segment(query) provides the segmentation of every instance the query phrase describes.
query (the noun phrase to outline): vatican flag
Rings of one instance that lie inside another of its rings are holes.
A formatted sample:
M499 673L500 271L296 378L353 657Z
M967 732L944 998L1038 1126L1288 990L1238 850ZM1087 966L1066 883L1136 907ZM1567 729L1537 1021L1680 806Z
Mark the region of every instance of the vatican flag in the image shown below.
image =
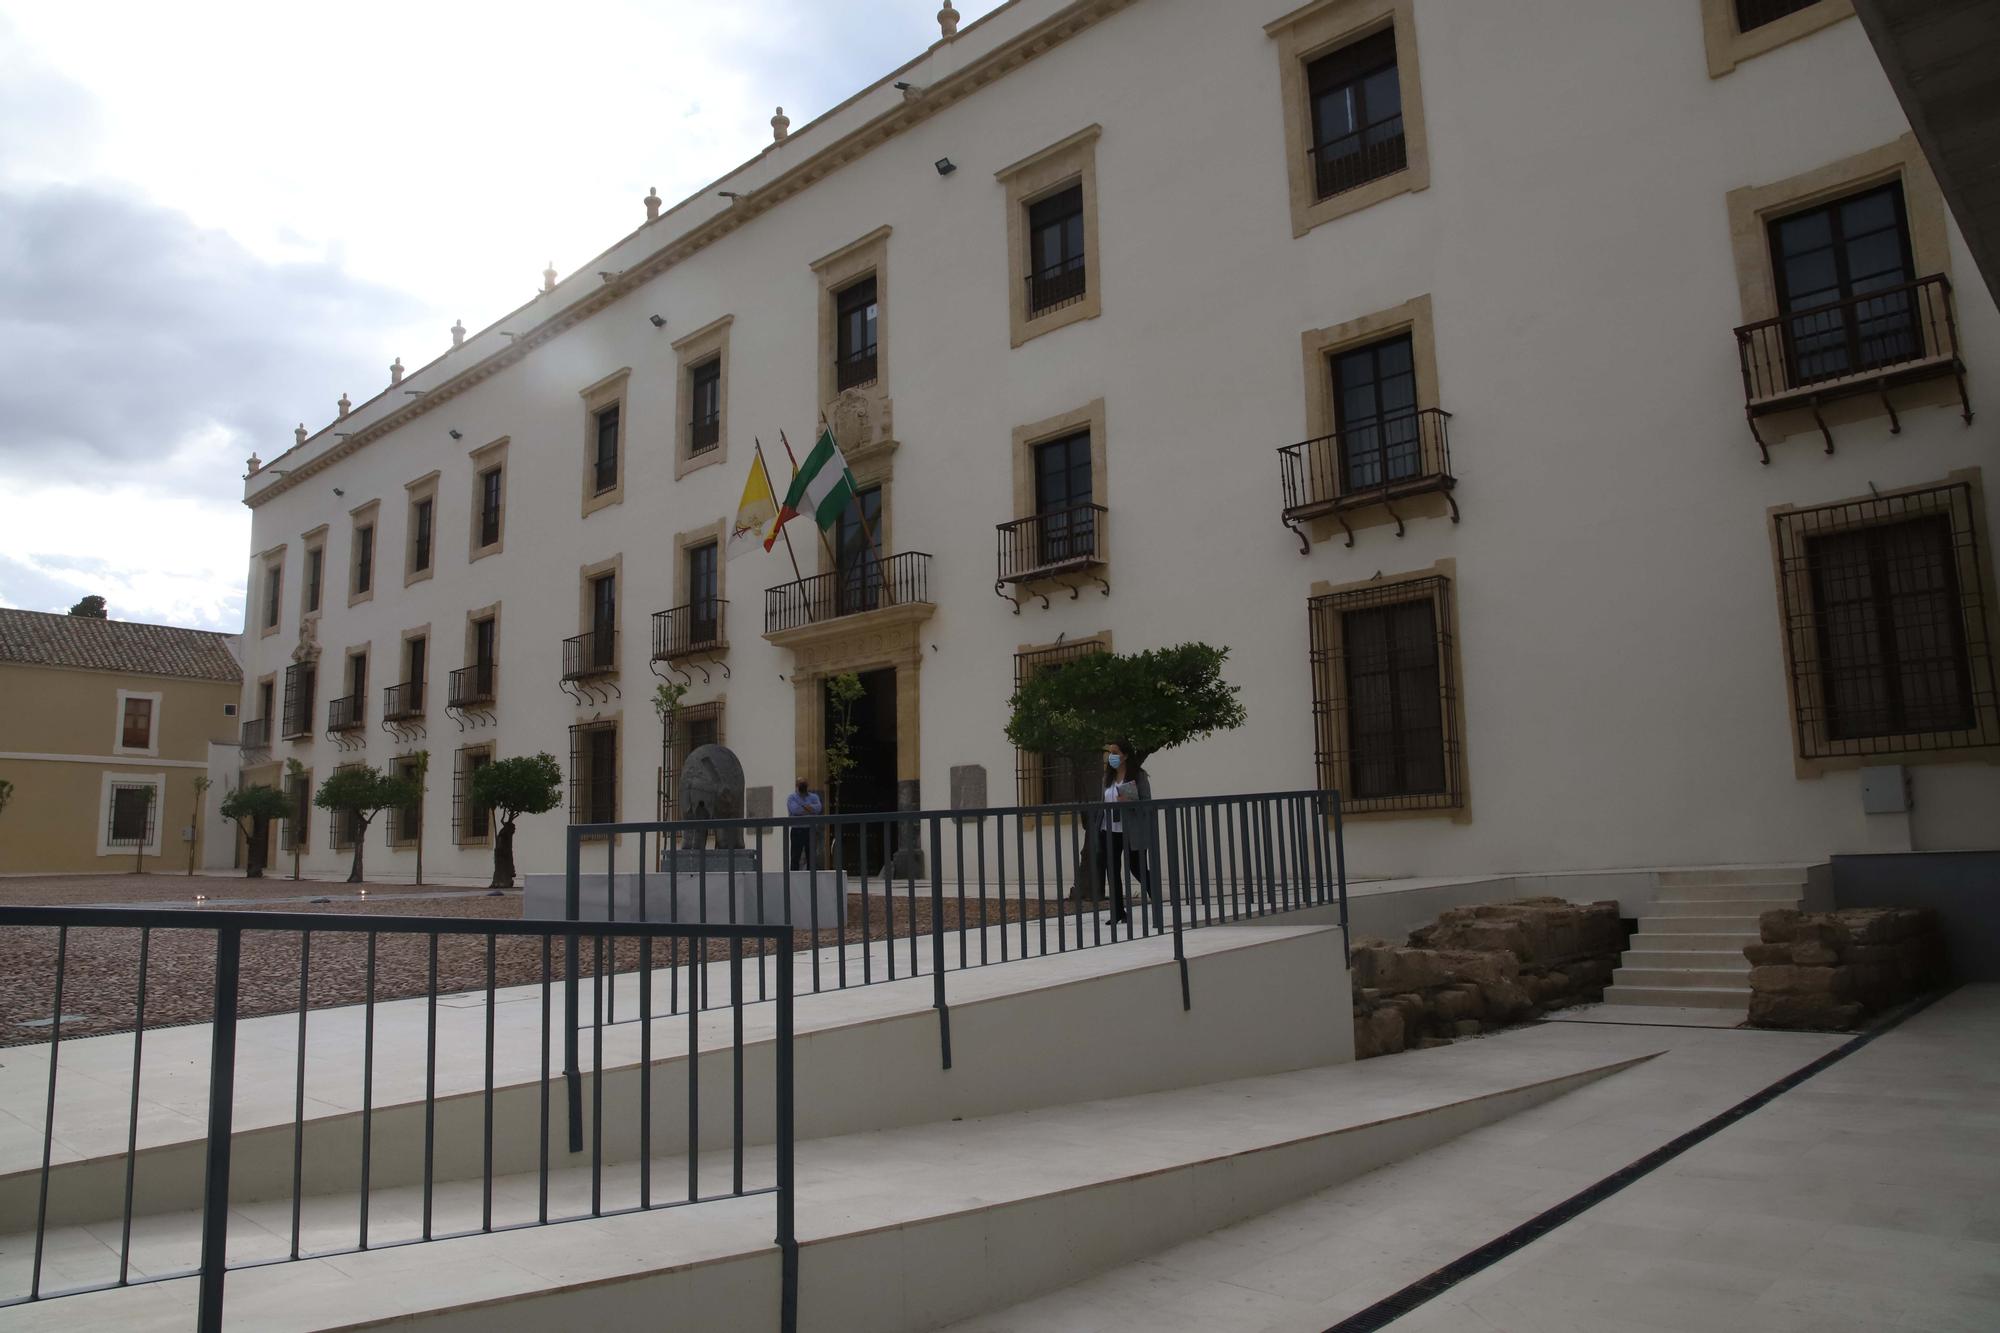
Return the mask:
M727 546L727 558L731 560L757 550L768 550L777 536L778 506L759 444L754 452L750 471Z

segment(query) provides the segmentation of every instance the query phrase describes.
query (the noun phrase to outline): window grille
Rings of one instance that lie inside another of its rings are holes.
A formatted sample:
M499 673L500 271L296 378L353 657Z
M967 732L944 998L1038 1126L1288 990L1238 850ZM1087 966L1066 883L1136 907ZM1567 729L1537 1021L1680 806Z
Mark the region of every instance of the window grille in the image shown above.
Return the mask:
M1808 759L1952 750L2000 744L2000 702L1988 605L1987 572L1976 529L1977 497L1969 483L1953 484L1781 513L1775 519L1796 741L1799 756Z
M156 820L157 792L152 785L120 785L112 786L105 845L137 848L152 844Z
M407 806L393 807L389 810L390 824L389 835L391 844L406 845L417 843L422 835L422 799L421 794L417 801ZM417 762L414 756L401 756L394 761L394 771L397 776L413 782L417 780Z
M317 667L311 662L300 662L287 667L285 673L283 724L283 735L287 740L311 735Z
M1457 695L1450 580L1438 575L1318 596L1310 602L1316 756L1321 786L1339 790L1355 812L1454 809L1464 805L1461 720Z
M1311 150L1318 198L1325 199L1407 167L1407 152L1394 33L1384 30L1313 61L1307 70L1314 144Z
M571 824L596 824L616 822L618 815L617 766L618 728L616 722L581 724L570 728L569 805Z
M310 816L312 808L312 785L309 772L301 777L287 779L286 794L290 804L291 814L287 819L281 846L283 851L304 851L308 845Z
M453 841L456 846L474 845L486 842L491 836L491 810L473 800L472 787L474 774L494 760L493 747L488 746L462 747L455 754L452 794Z
M663 754L658 786L661 819L668 822L677 818L677 780L692 753L703 745L723 743L723 702L718 700L706 703L680 706L676 711L671 731L663 733Z
M350 851L364 834L361 813L350 811L330 811L328 820L329 830L329 846L333 851ZM366 767L361 763L336 764L334 772L339 772Z
M1100 772L1095 755L1071 756L1016 749L1017 798L1020 805L1029 806L1101 800ZM1102 640L1086 640L1081 642L1016 653L1014 682L1017 693L1034 675L1059 669L1081 658L1108 651Z

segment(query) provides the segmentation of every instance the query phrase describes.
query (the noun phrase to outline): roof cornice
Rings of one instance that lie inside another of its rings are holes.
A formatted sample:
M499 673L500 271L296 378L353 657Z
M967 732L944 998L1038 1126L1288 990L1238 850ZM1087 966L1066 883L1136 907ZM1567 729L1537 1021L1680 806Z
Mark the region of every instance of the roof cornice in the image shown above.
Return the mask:
M245 496L244 503L254 509L514 365L570 329L614 305L625 296L902 133L947 110L992 83L1095 26L1139 0L1076 0L1067 6L803 159L764 185L741 195L729 208L673 238L614 279L544 317L504 347L488 355L376 421L346 434L335 447L293 464L284 474ZM921 57L864 89L818 120L815 125L878 90L921 61ZM352 417L342 417L245 480L254 481ZM998 15L997 10L957 36L931 48L931 52L959 41ZM715 182L728 182L756 159ZM794 143L811 130L811 124L791 136ZM631 235L639 235L659 222L647 222Z

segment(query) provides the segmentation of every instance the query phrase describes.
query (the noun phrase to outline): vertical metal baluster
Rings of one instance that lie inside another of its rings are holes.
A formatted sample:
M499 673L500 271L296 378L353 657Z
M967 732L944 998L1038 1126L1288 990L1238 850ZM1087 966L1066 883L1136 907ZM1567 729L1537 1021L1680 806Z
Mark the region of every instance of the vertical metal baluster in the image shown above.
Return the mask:
M1027 815L1017 811L1015 816L1016 830L1017 875L1019 880L1018 898L1020 927L1019 936L1019 957L1026 959L1029 955L1029 942L1027 902L1027 862L1025 836ZM1041 955L1048 953L1047 919L1044 915L1036 919Z
M295 1100L292 1187L292 1210L290 1258L300 1258L302 1219L302 1183L304 1104L311 932L301 932L301 952L297 1052L295 1075Z
M118 1285L122 1286L128 1283L131 1229L134 1201L137 1126L145 1014L146 988L150 939L150 927L142 927L136 989L133 1067L125 1182ZM297 1229L295 1204L293 1258L297 1257Z
M961 972L969 966L966 936L967 915L966 906L965 853L962 821L954 820L955 856L955 866L957 893L957 927L959 950L959 965Z
M677 869L677 838L670 832L662 834L667 870L669 893L674 923L681 924L684 920ZM670 1013L679 1013L679 951L673 937L669 937L669 952L668 957ZM692 972L689 972L690 1005L692 1008Z
M482 1231L491 1232L493 1225L493 1180L495 1121L494 1095L495 1077L497 962L497 935L490 932L487 936L486 977L486 1015L484 1061L484 1122L482 1176Z
M1269 800L1259 800L1258 807L1265 881L1265 898L1267 911L1276 912L1277 877L1279 868L1278 850L1271 819L1271 806Z
M372 1149L372 1083L374 1039L376 961L378 938L377 932L371 929L367 934L365 978L364 1023L364 1059L361 1162L359 1213L359 1248L364 1251L369 1248L369 1213Z
M30 1295L31 1299L39 1299L43 1258L53 1139L53 1120L56 1096L58 1061L62 1022L61 1000L65 976L68 926L59 926L52 1013L52 1038L50 1046L45 1115L44 1138Z
M618 919L616 914L615 835L607 834L605 840L607 888L607 923L615 923ZM599 968L601 985L609 993L605 996L608 1009L605 1020L616 1023L616 997L615 976L618 970L617 939L613 937L609 940L612 978L607 982L601 980L602 967ZM605 939L600 935L600 960Z
M986 866L985 818L982 814L975 826L975 854L979 878L980 962L983 967L989 960L989 908L990 900ZM1004 944L1004 926L1002 932Z
M887 979L893 981L897 979L896 942L896 919L893 866L889 848L889 828L887 822L883 821L881 832L881 849L885 858L880 871L884 901L885 952L887 967Z
M697 868L698 910L697 915L698 923L705 926L708 922L707 881L706 874L707 858L705 854L698 859ZM698 973L700 981L700 1007L706 1009L711 1003L710 971L707 944L704 938L702 953L702 962Z
M807 861L805 880L811 943L809 954L813 994L819 993L822 986L822 956L821 926L817 888L819 869L812 854L817 828L808 828L806 832ZM786 867L785 878L787 924L791 924L792 880L791 851L788 832L784 850ZM793 940L781 953L786 966L792 965Z
M844 881L840 878L844 873L844 825L837 823L832 826L834 853L832 874L841 888L841 939L836 956L839 989L847 988L847 963L848 951L845 933L848 914ZM862 904L864 933L863 942L864 956L866 949L866 901L864 896Z
M202 1235L197 1317L197 1333L221 1333L226 1273L236 1056L239 998L241 931L223 927L217 934L205 1173L202 1212Z
M428 974L426 1031L427 1045L424 1116L422 1210L422 1238L427 1241L432 1238L435 1128L436 1054L436 1019L438 932L433 929L427 937L427 970Z
M538 1188L538 1223L548 1223L550 1110L550 1097L549 1093L552 1043L552 982L553 936L543 935L542 943L541 1077L539 1087Z
M1232 836L1237 840L1233 851L1240 851L1240 865L1238 871L1239 895L1241 902L1239 914L1246 917L1254 915L1255 895L1255 855L1247 801L1231 801L1236 816Z
M1201 911L1197 917L1190 900L1190 924L1213 924L1213 902L1211 896L1211 868L1210 833L1212 806L1207 809L1198 809L1192 812L1195 851L1201 898ZM1189 888L1192 895L1193 884Z
M744 1188L744 1054L742 968L742 937L732 932L730 940L730 965L732 1008L732 1193L742 1195Z
M652 957L654 936L647 934L640 938L641 955L639 976L641 1055L639 1074L640 1114L640 1200L642 1209L651 1209L651 1087L653 1070L651 1029L652 1013Z
M1002 813L997 817L995 827L996 877L999 896L1001 921L999 931L1001 962L1008 961L1010 956L1010 936L1008 916L1009 901L1007 888L1006 855L1007 840L1005 836L1006 814ZM1024 932L1021 952L1025 956L1025 936ZM1022 928L1025 933L1025 922Z
M757 942L758 1001L762 1002L768 999L767 979L765 962L766 954L764 938L760 935ZM757 923L760 928L768 925L768 915L761 872L755 881L757 888ZM763 834L760 828L756 833L758 848L757 864L761 867L764 863L762 854ZM790 925L789 896L786 897L785 924ZM734 880L732 876L731 885L732 899Z
M600 1216L602 1211L603 1120L603 1049L605 970L605 936L599 934L593 938L592 1069L591 1216Z
M798 1284L798 1255L795 1226L794 1169L794 1036L793 1025L794 989L792 960L787 956L779 978L776 1020L775 1120L774 1137L776 1201L776 1242L781 1252L781 1333L796 1333ZM788 956L794 942L788 936L783 951Z
M1046 816L1045 812L1037 816L1036 838L1034 842L1035 852L1037 903L1042 925L1042 952L1047 953L1046 926L1048 915L1046 899L1046 838L1044 832ZM1067 952L1067 941L1066 918L1059 910L1056 917L1058 952Z
M692 1202L699 1198L698 1185L698 1156L700 1148L699 1080L700 1048L697 1008L691 1004L688 1009L687 1057L688 1125L687 1141L688 1201ZM687 938L691 968L698 935Z
M1189 967L1185 949L1181 898L1183 882L1183 850L1189 831L1182 817L1183 811L1170 806L1164 812L1164 838L1162 834L1162 812L1156 809L1149 816L1155 860L1150 869L1152 879L1170 896L1171 926L1174 944L1174 955L1180 976L1184 1012L1191 1010ZM1161 856L1162 849L1169 846L1175 850L1171 858ZM1184 812L1198 820L1198 810L1190 809Z
M858 856L861 885L860 889L863 929L861 953L864 986L872 983L872 947L870 935L869 875L868 866L866 827L864 823L857 826L860 830L860 844Z
M909 917L909 975L913 977L921 974L918 947L917 904L917 888L913 857L907 854L908 848L898 852L889 852L889 835L893 829L899 842L904 829L909 826L902 823L891 825L885 822L885 852L891 856L905 854L906 895Z
M1342 827L1342 803L1339 792L1332 794L1332 808L1334 847L1344 954L1347 965L1351 966L1351 934L1349 928L1347 885L1344 854L1344 837Z

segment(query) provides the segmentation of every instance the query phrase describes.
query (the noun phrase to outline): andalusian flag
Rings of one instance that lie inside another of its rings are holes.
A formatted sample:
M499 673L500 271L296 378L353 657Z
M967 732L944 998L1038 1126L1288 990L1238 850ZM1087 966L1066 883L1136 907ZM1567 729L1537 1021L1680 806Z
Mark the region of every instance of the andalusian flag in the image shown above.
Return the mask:
M822 531L833 526L855 497L858 488L829 429L825 429L795 474L777 519L778 526L801 514L811 515Z
M760 449L754 452L750 471L727 546L727 558L731 560L758 549L769 550L776 539L779 526L776 499Z

